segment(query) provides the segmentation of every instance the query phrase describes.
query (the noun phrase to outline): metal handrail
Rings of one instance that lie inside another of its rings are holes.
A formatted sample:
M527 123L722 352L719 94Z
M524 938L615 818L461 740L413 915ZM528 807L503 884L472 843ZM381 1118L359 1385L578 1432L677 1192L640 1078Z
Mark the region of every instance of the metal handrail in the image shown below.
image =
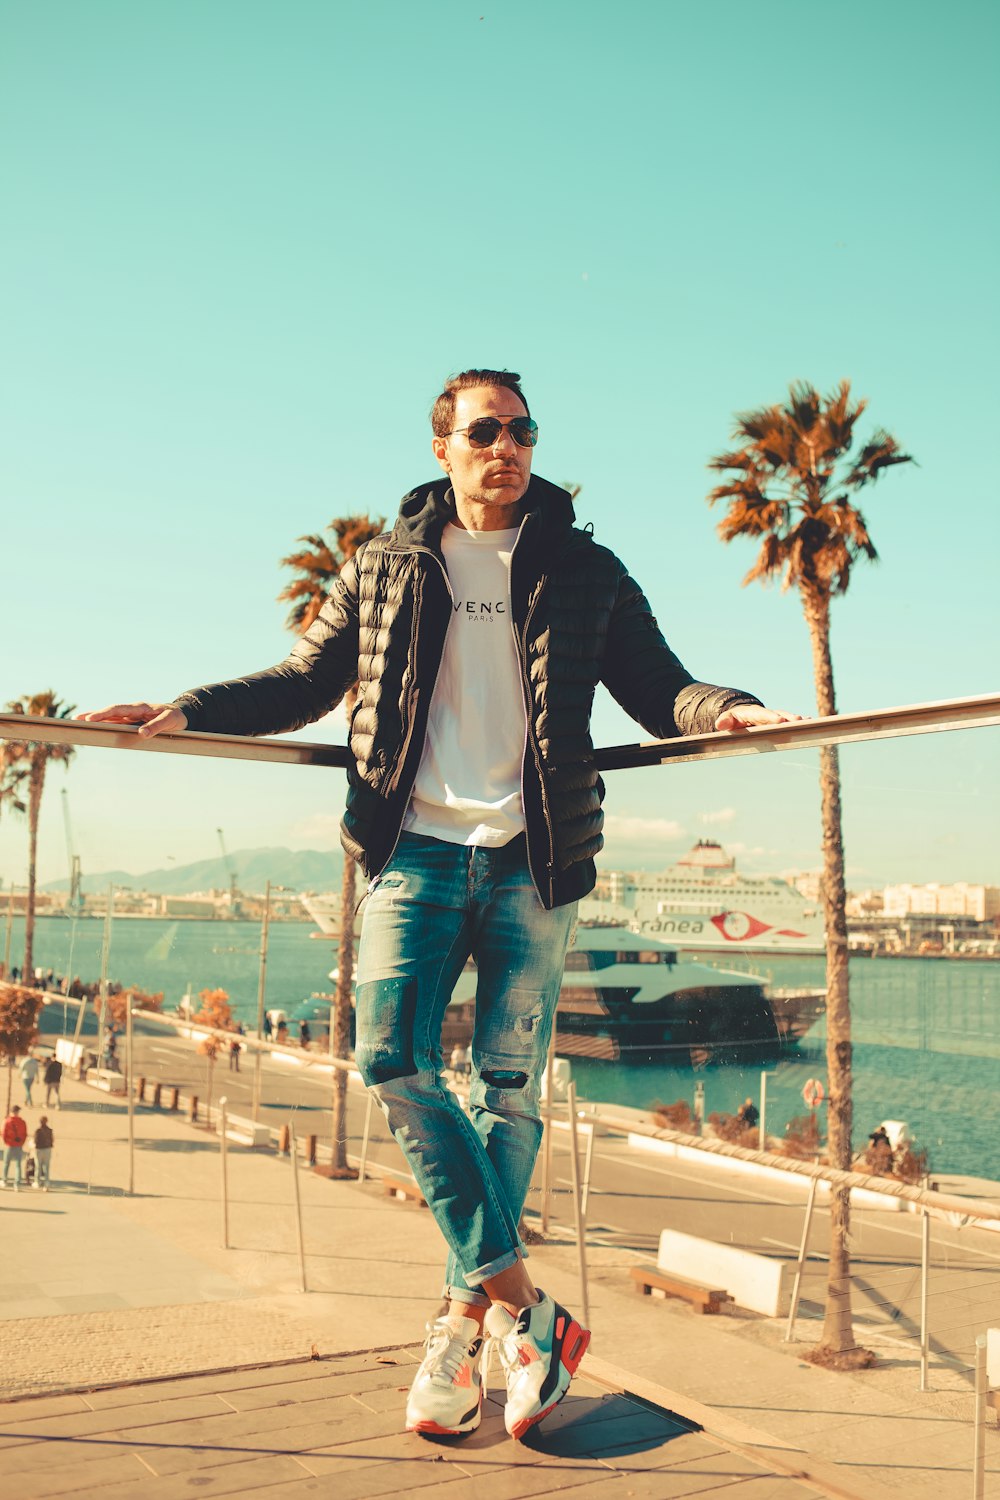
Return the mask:
M787 1156L771 1151L742 1147L718 1138L705 1138L616 1115L614 1105L604 1109L600 1106L586 1112L584 1117L618 1133L637 1135L709 1155L773 1169L789 1176L825 1182L832 1188L857 1188L943 1214L950 1213L991 1222L1000 1222L1000 1203L983 1199L974 1199L906 1183L900 1180L866 1172L833 1168L807 1159Z
M813 718L734 732L719 732L602 748L595 752L596 767L602 771L811 748L912 735L1000 725L1000 693ZM48 743L275 763L347 768L353 761L348 746L271 737L256 738L191 731L140 739L137 727L0 714L0 739Z

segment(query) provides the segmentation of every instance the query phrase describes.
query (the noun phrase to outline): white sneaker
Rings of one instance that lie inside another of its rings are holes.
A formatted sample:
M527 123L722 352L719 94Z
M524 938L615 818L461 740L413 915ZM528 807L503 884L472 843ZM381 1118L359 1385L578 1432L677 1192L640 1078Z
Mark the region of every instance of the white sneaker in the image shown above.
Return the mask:
M484 1326L488 1339L488 1359L496 1348L504 1372L507 1391L505 1427L514 1440L520 1440L529 1429L544 1418L563 1398L592 1337L564 1308L539 1290L540 1302L520 1311L516 1319L501 1305L495 1304L487 1311Z
M427 1325L426 1353L411 1385L406 1408L406 1431L442 1435L459 1435L471 1432L480 1424L482 1403L480 1360L483 1343L481 1331L475 1319L452 1315Z

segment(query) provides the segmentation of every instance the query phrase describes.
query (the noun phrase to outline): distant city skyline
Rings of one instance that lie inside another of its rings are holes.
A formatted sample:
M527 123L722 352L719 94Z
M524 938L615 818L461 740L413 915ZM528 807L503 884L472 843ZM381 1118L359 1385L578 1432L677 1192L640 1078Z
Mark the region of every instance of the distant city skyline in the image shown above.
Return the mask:
M856 568L848 597L833 604L832 648L842 711L984 693L995 682L995 511L987 434L994 424L998 205L989 183L999 123L993 72L1000 13L982 0L875 7L846 0L836 15L782 0L689 7L506 0L486 13L459 0L381 7L223 0L201 7L50 3L6 9L0 28L0 164L4 185L0 472L6 543L0 611L0 701L48 688L83 710L130 698L170 699L189 686L259 670L288 652L281 557L337 514L394 515L403 492L435 474L427 412L445 374L473 363L519 369L541 433L534 467L551 480L582 484L576 514L636 574L672 646L696 677L749 689L772 705L809 713L814 702L809 641L797 597L740 585L754 548L718 542L706 461L728 445L734 412L782 400L793 378L828 390L842 377L871 402L858 432L887 427L918 462L888 474L863 503L881 563ZM343 774L86 751L49 778L41 825L40 878L67 870L59 791L66 785L83 868L150 868L210 856L221 825L231 846L333 847L344 794ZM998 880L997 730L845 748L842 753L848 881ZM819 862L818 790L814 752L608 775L606 862L656 869L700 833L717 830L748 869L806 868ZM593 734L600 745L648 739L600 689ZM24 881L25 829L0 819L0 876ZM339 710L302 736L344 742Z

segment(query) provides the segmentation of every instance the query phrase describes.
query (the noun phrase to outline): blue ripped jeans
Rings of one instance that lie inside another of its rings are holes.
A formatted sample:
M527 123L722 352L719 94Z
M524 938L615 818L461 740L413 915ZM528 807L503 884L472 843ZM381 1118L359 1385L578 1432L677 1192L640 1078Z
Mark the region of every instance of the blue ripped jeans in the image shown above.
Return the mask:
M542 1134L539 1090L577 903L545 911L531 881L523 835L500 848L463 846L404 832L391 861L367 899L357 967L356 1060L364 1081L376 1097L449 1246L444 1295L454 1302L488 1305L481 1283L510 1267L526 1253L517 1230ZM469 955L478 967L469 1115L465 1114L443 1079L440 1039L444 1012Z

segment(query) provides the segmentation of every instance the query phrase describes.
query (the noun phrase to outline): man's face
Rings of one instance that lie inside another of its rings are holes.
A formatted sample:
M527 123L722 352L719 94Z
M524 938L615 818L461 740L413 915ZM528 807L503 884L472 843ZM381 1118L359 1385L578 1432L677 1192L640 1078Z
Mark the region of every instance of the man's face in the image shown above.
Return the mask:
M446 438L433 437L433 451L441 466L450 476L457 496L482 504L510 507L516 505L525 493L530 479L532 449L519 447L511 436L508 428L504 427L494 444L486 449L470 446L467 430L456 431ZM461 391L456 394L454 429L465 429L479 417L497 417L504 421L527 415L527 409L516 393L504 387L481 387Z

